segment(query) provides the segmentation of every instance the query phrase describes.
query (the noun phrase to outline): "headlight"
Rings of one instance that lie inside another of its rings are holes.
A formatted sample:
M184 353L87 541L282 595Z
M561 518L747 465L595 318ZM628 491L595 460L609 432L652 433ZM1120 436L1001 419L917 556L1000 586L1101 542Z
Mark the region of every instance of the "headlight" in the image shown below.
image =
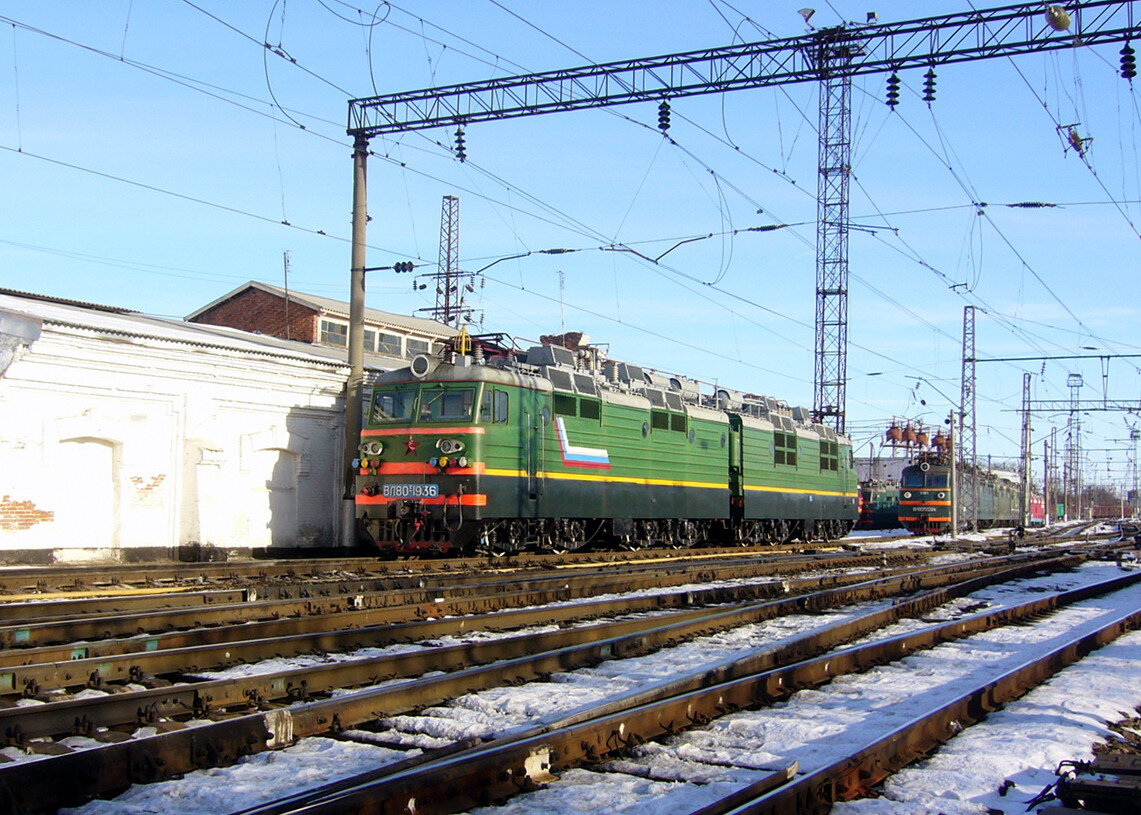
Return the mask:
M453 439L444 438L437 441L436 446L440 451L446 455L450 455L463 451L464 447L463 442Z

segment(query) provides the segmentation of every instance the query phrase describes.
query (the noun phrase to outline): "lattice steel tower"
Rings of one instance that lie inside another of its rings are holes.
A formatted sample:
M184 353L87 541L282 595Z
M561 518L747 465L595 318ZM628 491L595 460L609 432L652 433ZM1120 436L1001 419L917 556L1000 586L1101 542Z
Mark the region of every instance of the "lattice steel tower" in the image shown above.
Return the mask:
M863 53L862 44L843 28L821 32L813 50L820 80L818 170L818 210L816 256L816 286L814 416L817 421L831 424L840 434L845 431L848 312L849 182L851 171L850 66L854 57Z
M436 290L435 306L417 310L442 323L458 327L463 323L471 321L472 313L466 302L466 293L474 290L474 275L463 276L459 269L459 200L457 196L445 195L442 201L438 268L437 272L423 277L433 280Z
M967 304L964 308L963 323L961 389L959 435L958 445L959 479L961 484L965 474L969 474L969 489L959 489L958 503L959 517L959 528L978 529L978 487L976 417L976 370L975 307Z

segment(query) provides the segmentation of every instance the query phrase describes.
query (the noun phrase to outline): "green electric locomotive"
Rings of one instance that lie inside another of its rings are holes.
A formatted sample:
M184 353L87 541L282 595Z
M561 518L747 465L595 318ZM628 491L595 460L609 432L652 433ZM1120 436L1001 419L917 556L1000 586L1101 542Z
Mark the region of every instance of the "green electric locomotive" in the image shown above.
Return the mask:
M361 436L355 494L358 537L364 544L395 552L509 552L529 548L559 552L589 546L694 545L843 537L856 523L858 490L849 440L774 399L720 390L702 394L696 382L605 359L600 349L582 343L573 334L523 352L486 347L477 338L473 349L449 347L438 357L416 356L408 368L383 373L374 385Z

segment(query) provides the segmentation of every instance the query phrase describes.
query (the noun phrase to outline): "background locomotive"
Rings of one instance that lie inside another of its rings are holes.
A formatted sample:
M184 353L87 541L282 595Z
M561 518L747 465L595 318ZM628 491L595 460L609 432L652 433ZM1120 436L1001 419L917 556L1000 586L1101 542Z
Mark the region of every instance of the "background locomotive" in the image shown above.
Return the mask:
M904 527L915 534L937 534L949 531L951 523L952 500L950 459L944 452L921 454L913 464L902 469L899 520ZM1021 523L1019 484L992 472L961 467L956 474L961 495L977 488L977 513L979 530L995 526L1015 526Z
M515 551L527 547L550 550L648 543L675 546L843 537L857 520L857 484L849 440L778 400L720 389L703 395L694 380L656 374L628 364L606 360L601 349L584 344L579 334L548 338L523 354L476 338L472 354L462 347L445 349L441 357L417 356L408 368L384 373L375 383L361 438L355 493L359 537L364 543L395 551Z
M859 487L860 495L857 529L866 530L883 530L900 528L899 512L900 488L898 483L882 480L860 481Z

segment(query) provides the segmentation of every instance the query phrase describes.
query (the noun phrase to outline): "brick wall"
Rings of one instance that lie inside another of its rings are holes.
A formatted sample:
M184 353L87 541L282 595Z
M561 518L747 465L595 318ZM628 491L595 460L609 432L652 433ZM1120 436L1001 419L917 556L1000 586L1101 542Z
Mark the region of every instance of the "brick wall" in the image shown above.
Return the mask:
M38 509L32 501L13 500L10 495L2 495L0 499L0 530L15 531L29 529L37 524L54 520L54 512Z
M317 311L293 301L289 302L288 333L286 318L286 303L284 298L258 289L249 288L195 318L192 322L226 326L272 336L312 343L317 342Z

